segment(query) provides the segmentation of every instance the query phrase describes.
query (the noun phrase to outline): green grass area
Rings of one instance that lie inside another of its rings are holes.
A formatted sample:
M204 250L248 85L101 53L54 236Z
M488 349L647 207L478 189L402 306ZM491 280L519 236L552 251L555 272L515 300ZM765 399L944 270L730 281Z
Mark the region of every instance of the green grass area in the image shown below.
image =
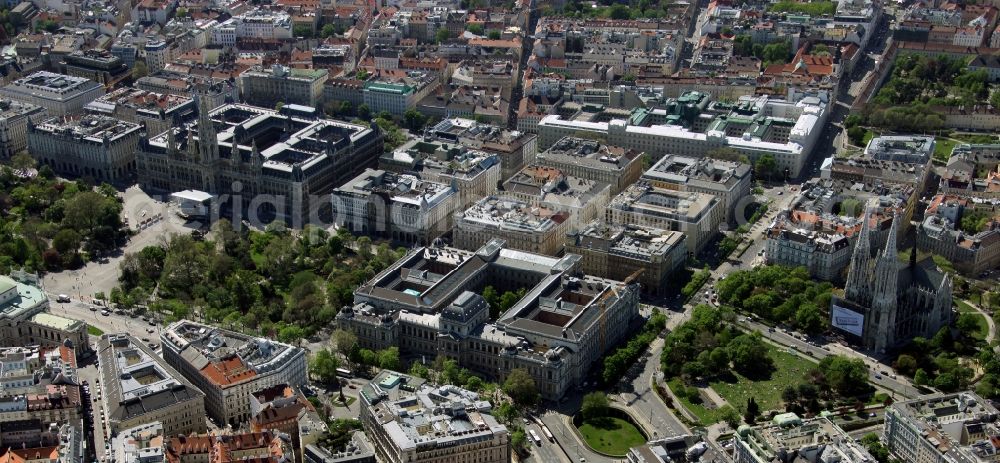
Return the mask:
M755 382L737 373L733 373L739 381L734 383L722 382L715 382L711 384L712 388L738 410L744 409L749 398L753 397L762 412L774 409L782 409L781 393L787 385L798 385L804 381L808 372L816 367L815 363L798 356L776 348L772 346L771 355L776 369L768 380Z
M953 301L960 313L971 313L977 316L974 318L976 319L978 328L974 335L977 340L985 340L989 331L989 326L987 321L984 316L967 303L958 299L954 299Z
M953 149L959 142L953 139L937 138L935 144L934 152L933 154L934 158L943 161L947 161L950 157Z
M684 386L679 378L675 378L667 383L674 395L685 408L697 417L701 425L708 425L722 420L718 409L711 409L701 404L696 404L692 402L686 397L678 393Z
M997 136L993 135L975 134L953 134L951 137L962 142L972 144L994 144L1000 142Z
M625 456L630 448L644 444L647 440L634 424L622 419L614 417L605 417L584 421L578 429L590 447L600 452L614 456Z
M770 6L769 10L775 12L799 13L814 16L821 16L825 15L832 16L836 11L837 3L832 1L823 1L801 2L790 0L782 0Z
M773 409L782 409L781 393L787 385L797 385L805 381L807 373L817 365L813 362L771 346L771 353L776 369L768 380L754 381L733 371L736 382L714 381L709 385L732 406L742 412L749 398L754 397L762 412ZM679 379L675 378L668 384L681 403L699 419L704 426L721 421L719 409L711 409L702 404L693 404L688 398L676 393L683 386Z
M88 325L88 329L87 330L89 335L94 336L101 336L105 333L103 331L91 325Z
M861 146L864 147L876 136L876 133L871 130L866 130L866 131L862 140L862 142Z

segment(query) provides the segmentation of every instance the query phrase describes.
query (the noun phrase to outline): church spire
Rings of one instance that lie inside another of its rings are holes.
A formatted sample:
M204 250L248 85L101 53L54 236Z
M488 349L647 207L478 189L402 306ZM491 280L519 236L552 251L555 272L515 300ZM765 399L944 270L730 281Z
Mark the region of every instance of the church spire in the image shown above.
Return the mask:
M870 223L871 219L870 208L866 203L866 205L861 227L857 235L854 252L851 259L848 274L847 281L845 285L845 299L858 303L862 303L861 298L868 293L867 289L870 279L870 260L871 256L870 231Z
M899 298L898 288L899 272L900 265L897 255L896 238L900 217L894 211L892 222L884 249L877 258L871 294L872 300L872 309L876 318L876 327L875 348L876 352L882 352L887 348L895 345L896 320Z

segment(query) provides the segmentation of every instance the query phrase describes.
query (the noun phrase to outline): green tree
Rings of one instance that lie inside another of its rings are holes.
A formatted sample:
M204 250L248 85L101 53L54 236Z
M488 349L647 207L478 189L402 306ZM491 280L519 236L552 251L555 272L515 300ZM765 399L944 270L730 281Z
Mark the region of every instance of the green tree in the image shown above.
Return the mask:
M609 14L610 18L618 20L627 19L631 18L631 11L626 5L620 4L616 4L611 7Z
M447 41L451 35L449 31L445 28L439 28L435 34L435 39L436 43L441 43Z
M782 400L787 404L792 404L797 402L799 398L799 393L797 389L792 385L788 385L783 389L782 394Z
M337 34L336 27L332 24L327 24L322 27L321 32L321 36L324 38L328 38Z
M336 380L337 373L336 371L339 367L339 361L329 350L324 348L317 352L310 361L309 366L310 374L314 376L324 383L330 383Z
M916 359L912 356L908 354L901 354L897 359L894 366L895 370L904 375L912 376L916 370L918 366Z
M427 117L422 113L413 108L410 108L405 111L403 118L404 123L407 129L416 132L422 130L427 122Z
M282 342L295 344L305 336L305 331L300 327L293 325L287 325L278 330L278 340Z
M603 392L595 391L584 396L581 408L581 414L585 420L595 419L603 417L607 415L608 408L610 407L607 396Z
M536 385L534 380L527 370L522 368L515 368L508 374L503 386L503 390L518 406L532 406L538 401L539 397Z
M382 350L378 352L378 363L380 368L391 370L399 370L401 365L399 347L393 346Z
M765 154L758 159L755 165L755 170L758 177L763 177L769 179L773 173L774 174L777 168L777 162L773 155L769 154Z
M12 156L10 163L11 167L17 172L26 173L37 166L37 163L34 158L29 155L26 151L21 151Z
M332 333L331 340L337 351L346 358L351 358L358 347L358 341L356 335L349 331L342 329L338 329Z
M302 24L293 26L293 36L300 38L311 38L313 34L313 30L310 26Z
M511 445L514 450L520 452L524 452L526 448L527 440L526 434L524 430L520 428L516 428L511 435Z
M426 366L419 362L413 362L410 368L408 373L413 376L426 379L430 379L429 376L429 370Z
M773 361L769 355L768 348L762 339L760 333L756 331L752 333L740 335L731 341L727 346L727 351L733 364L733 369L747 376L759 376L767 373L773 370Z
M487 35L489 40L499 40L501 39L501 35L500 31L494 30L490 30Z
M838 355L831 355L822 359L817 369L822 373L828 383L836 392L845 397L851 397L867 390L868 369L863 360L850 358Z
M922 368L918 368L914 374L914 384L919 386L920 385L927 385L929 382L929 376L926 371Z
M858 146L863 146L865 136L867 132L865 129L859 126L853 126L855 127L850 127L847 131L848 138L851 144Z
M740 423L741 419L740 415L736 409L729 405L725 405L719 409L719 417L732 428L736 428Z
M482 24L478 23L468 23L465 30L475 35L480 36L484 35L484 28Z
M745 421L751 425L755 423L760 413L760 409L754 398L750 397L747 402L746 410L744 416Z
M968 210L963 212L960 221L959 226L965 233L973 235L985 229L991 218L990 214L981 210Z
M81 241L80 235L72 229L61 229L54 237L52 241L53 248L55 248L61 255L75 255L79 248Z
M149 72L146 63L143 61L136 61L133 66L131 75L133 80L136 80L148 76Z

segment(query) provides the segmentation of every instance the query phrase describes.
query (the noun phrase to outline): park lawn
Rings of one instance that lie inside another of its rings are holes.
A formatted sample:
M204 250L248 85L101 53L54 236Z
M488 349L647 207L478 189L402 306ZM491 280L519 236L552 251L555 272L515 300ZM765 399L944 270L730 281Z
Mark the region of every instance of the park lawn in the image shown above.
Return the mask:
M942 161L947 161L950 157L953 149L959 142L955 140L942 138L936 138L933 157Z
M785 387L791 385L796 386L804 382L808 372L814 369L817 364L806 359L771 346L771 355L776 369L768 380L754 382L738 373L733 373L738 380L734 383L719 381L711 383L711 387L731 405L741 412L745 409L748 399L752 396L763 413L769 410L783 410L781 394Z
M952 302L957 306L960 313L970 313L975 314L978 327L978 329L974 335L977 340L985 341L986 338L989 331L989 326L987 320L976 310L965 302L957 299Z
M679 395L678 392L683 385L678 377L668 381L668 385L681 405L697 417L701 425L707 425L722 421L721 413L716 409L710 409L701 404L692 403L687 397Z
M614 417L604 417L584 421L578 429L590 447L600 452L614 456L625 456L632 447L643 445L647 441L642 433L632 424L625 420Z
M101 336L104 334L103 331L89 324L87 330L89 335L94 336Z

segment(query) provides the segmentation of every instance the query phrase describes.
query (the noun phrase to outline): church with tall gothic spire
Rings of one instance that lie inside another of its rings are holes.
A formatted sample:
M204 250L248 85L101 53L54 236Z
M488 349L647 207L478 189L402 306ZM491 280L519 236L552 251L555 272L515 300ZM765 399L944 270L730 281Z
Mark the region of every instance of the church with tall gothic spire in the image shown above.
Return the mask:
M952 312L952 281L950 276L939 269L930 257L918 260L915 247L910 250L908 262L898 259L897 240L901 218L894 216L884 249L872 250L872 232L870 228L870 212L866 210L864 220L851 260L843 297L834 297L831 304L831 326L849 339L874 352L881 353L902 345L917 336L930 337L950 324Z

